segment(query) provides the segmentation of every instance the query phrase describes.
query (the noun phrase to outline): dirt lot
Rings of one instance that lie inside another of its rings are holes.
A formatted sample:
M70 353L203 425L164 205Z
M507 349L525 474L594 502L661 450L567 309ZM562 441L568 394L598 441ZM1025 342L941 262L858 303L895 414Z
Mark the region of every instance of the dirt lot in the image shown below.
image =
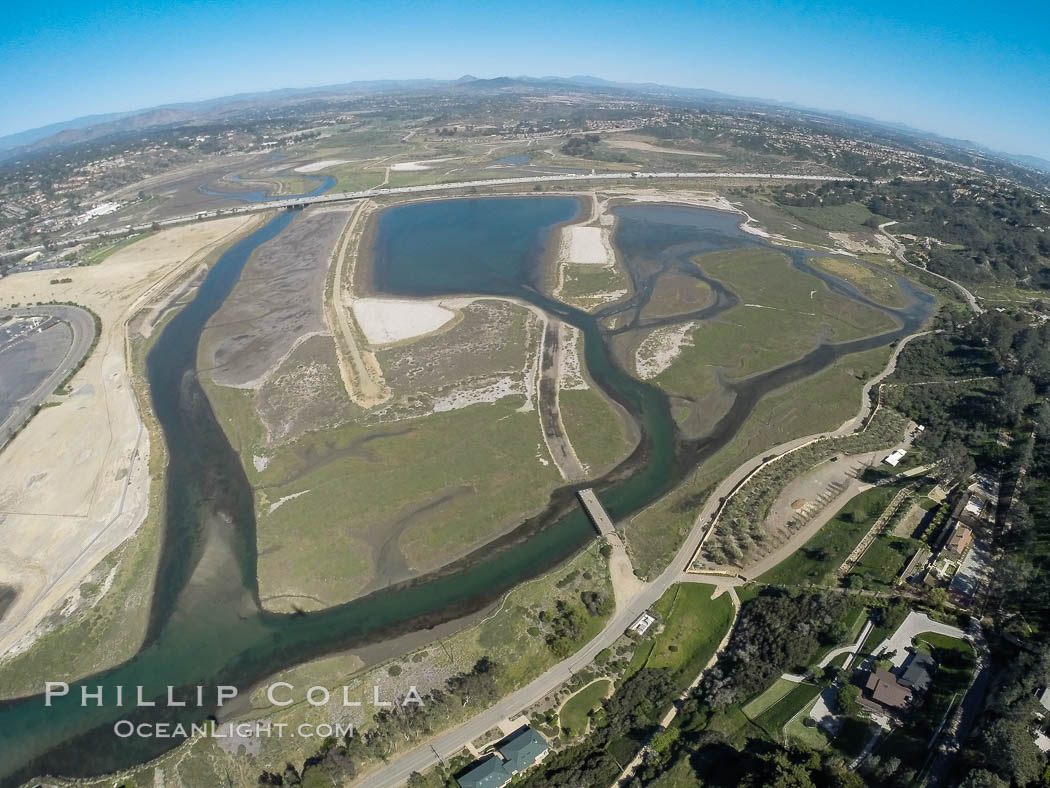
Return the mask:
M79 598L78 586L94 566L135 531L146 515L149 485L148 471L149 443L131 386L125 352L125 327L128 317L169 286L210 251L254 221L240 217L166 230L120 250L98 266L72 269L64 273L72 282L51 284L55 271L24 272L0 280L0 305L51 300L76 303L90 308L101 318L102 332L96 348L70 384L71 393L56 406L43 409L0 455L0 583L15 587L20 593L0 624L0 653L11 655L26 648L36 636L38 624L64 600Z

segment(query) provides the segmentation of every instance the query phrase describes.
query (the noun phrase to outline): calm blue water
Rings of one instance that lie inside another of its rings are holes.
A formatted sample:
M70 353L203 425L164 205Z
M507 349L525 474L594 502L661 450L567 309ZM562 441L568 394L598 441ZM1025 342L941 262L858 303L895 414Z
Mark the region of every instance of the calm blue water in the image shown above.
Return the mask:
M532 161L532 157L527 155L512 155L496 160L495 164L507 166L518 166L527 165Z
M573 220L579 212L578 200L567 197L505 198L460 199L412 204L391 208L381 213L373 252L375 261L372 271L375 288L386 292L405 295L426 295L461 293L480 293L521 296L523 289L538 287L544 247L553 225Z

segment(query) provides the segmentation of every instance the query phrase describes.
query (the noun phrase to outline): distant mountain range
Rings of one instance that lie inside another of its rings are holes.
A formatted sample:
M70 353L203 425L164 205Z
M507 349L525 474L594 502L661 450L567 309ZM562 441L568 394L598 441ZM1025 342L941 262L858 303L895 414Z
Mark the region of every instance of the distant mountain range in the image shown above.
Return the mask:
M429 89L481 92L561 88L568 90L591 90L674 99L715 100L763 104L860 122L919 136L985 155L995 156L1016 165L1050 174L1050 161L1035 156L1002 153L970 141L947 138L897 123L891 123L860 115L819 109L771 99L736 96L707 89L675 87L652 83L629 83L612 81L588 75L531 77L525 76L484 79L466 75L455 80L413 79L405 80L371 80L308 88L288 88L226 96L198 102L168 104L136 111L90 115L0 137L0 160L11 159L23 153L36 153L77 144L124 132L191 124L218 118L234 111L311 99L331 99L363 94Z

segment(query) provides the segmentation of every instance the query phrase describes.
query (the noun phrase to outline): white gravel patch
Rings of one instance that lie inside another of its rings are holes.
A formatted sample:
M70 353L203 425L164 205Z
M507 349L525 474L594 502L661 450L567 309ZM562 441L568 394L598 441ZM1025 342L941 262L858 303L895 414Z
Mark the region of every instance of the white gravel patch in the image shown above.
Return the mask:
M352 301L352 308L355 319L371 345L378 346L413 338L436 331L453 319L457 314L452 310L433 302L409 300L370 298L363 298Z
M576 327L565 323L563 327L563 340L560 358L560 383L559 388L563 390L588 390L589 386L582 373L579 353L581 349L580 345L581 331Z
M294 171L298 173L312 173L317 172L326 168L343 164L350 163L350 160L330 159L309 163L295 168Z
M507 396L522 395L522 385L509 376L505 376L491 384L473 389L465 389L456 390L433 401L433 412L444 412L463 408L474 404L493 403Z
M284 496L271 504L269 505L268 514L273 512L286 502L297 498L310 492L312 490L308 489L299 492Z
M684 324L665 327L654 330L641 344L637 350L635 364L638 375L643 379L651 379L667 369L680 354L683 348L693 345L692 333L699 324L695 320Z
M394 163L390 166L390 170L395 172L406 171L418 171L429 170L433 168L431 165L442 162L452 160L459 157L446 157L434 159Z
M562 229L560 243L560 257L562 262L598 265L613 265L615 260L611 247L608 241L608 230L602 227L586 226L569 226Z

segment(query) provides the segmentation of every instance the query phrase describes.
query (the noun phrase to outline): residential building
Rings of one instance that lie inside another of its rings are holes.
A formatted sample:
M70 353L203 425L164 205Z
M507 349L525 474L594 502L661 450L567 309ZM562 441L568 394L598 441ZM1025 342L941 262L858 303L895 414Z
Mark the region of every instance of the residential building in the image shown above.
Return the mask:
M953 527L943 549L944 554L960 560L972 544L974 539L972 530L962 523L957 521Z
M549 752L549 745L542 735L526 725L509 736L497 745L496 752L478 760L456 780L461 788L502 788L509 783L514 775L526 770L542 760Z
M498 746L498 751L504 760L504 768L511 774L516 774L529 768L543 759L549 753L549 745L542 735L530 727L526 727L511 735Z
M497 755L490 755L478 761L465 773L456 779L461 788L502 788L510 782L513 775L504 768L503 762Z
M899 684L910 689L914 692L923 693L932 685L933 675L937 667L937 663L930 655L918 652L907 662L904 672L898 679Z
M896 676L884 669L878 669L869 675L865 688L868 692L872 700L884 707L892 710L901 711L906 710L913 694L911 689L898 683Z

